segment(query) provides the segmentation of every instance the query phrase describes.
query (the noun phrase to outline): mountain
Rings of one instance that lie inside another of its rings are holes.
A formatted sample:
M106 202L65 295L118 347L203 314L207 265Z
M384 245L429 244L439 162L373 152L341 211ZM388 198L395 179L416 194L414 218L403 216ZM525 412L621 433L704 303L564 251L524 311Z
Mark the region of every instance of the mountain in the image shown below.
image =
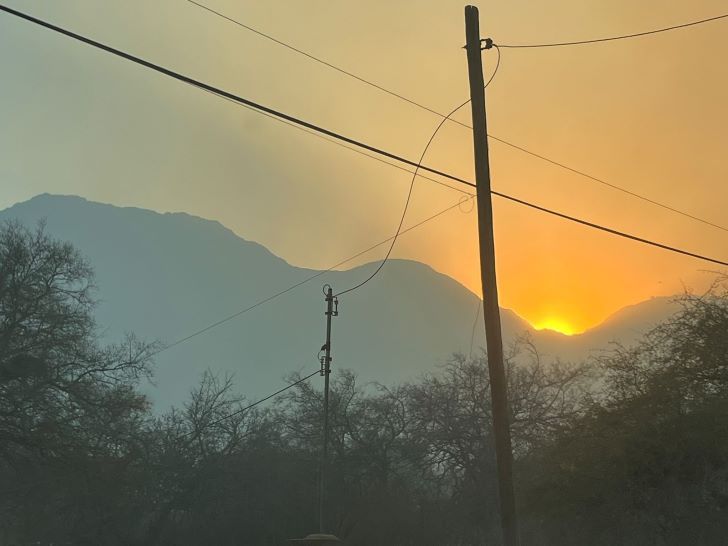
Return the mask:
M43 194L0 212L0 221L15 219L31 227L45 218L47 232L57 238L72 242L94 265L100 301L96 316L108 340L132 331L146 339L171 343L234 314L319 272L290 265L259 244L242 239L221 224L182 213L159 213L92 202L79 197ZM390 382L411 379L445 361L454 351L468 353L478 297L457 282L418 262L392 259L370 285L341 298L338 316L334 318L332 343L333 367L354 369L363 381ZM372 263L346 271L330 271L252 310L162 352L156 357L155 382L145 388L161 408L184 400L206 368L235 375L237 389L253 398L277 389L290 372L310 373L319 367L316 356L326 336L322 284L327 283L338 289L349 287L367 277L378 263ZM672 312L675 306L666 299L657 298L622 310L593 330L571 337L548 331L535 331L511 310L501 309L505 341L528 331L541 352L567 359L579 359L617 339L628 344L642 332ZM485 345L483 335L475 336L475 348Z
M673 297L654 297L648 300L620 309L594 328L580 334L569 336L565 336L556 332L546 331L539 331L534 335L535 343L542 355L556 357L569 361L579 361L612 349L614 342L628 346L641 339L644 334L679 310L679 305Z

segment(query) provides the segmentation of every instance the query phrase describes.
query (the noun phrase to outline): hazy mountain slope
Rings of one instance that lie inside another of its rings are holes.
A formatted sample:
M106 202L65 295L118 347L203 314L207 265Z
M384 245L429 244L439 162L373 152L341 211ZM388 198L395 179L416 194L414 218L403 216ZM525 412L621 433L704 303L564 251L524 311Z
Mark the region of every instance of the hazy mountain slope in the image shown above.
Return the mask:
M570 336L566 336L556 332L548 331L542 331L534 333L534 338L539 349L546 356L557 356L565 360L578 361L611 349L614 343L629 345L641 339L644 334L679 310L679 304L671 297L655 297L649 300L623 308L612 315L599 325L581 334Z
M665 319L679 310L680 304L672 297L656 297L637 304L626 307L618 311L609 317L601 324L595 328L583 334L584 339L588 340L588 344L595 347L600 347L612 342L618 341L624 344L629 344L641 338L643 334Z
M30 226L45 217L49 234L74 243L95 266L101 299L97 318L110 339L130 330L145 338L172 342L313 275L314 271L293 267L256 243L243 240L218 223L183 214L160 214L142 209L117 207L90 202L78 197L42 195L0 212L0 220L15 218ZM476 296L452 279L416 262L392 259L375 280L362 289L342 297L333 326L334 367L354 368L364 381L389 382L408 378L432 369L455 351L468 352L477 305ZM324 341L323 282L341 291L366 277L376 263L343 272L331 272L237 318L158 355L155 387L149 393L162 405L183 400L205 368L234 372L239 389L253 397L277 388L283 376L295 370L312 371L319 366L314 357ZM638 306L591 332L570 338L549 332L535 332L512 311L501 311L505 340L528 329L540 348L552 354L574 359L639 326L641 320ZM480 321L474 346L484 345Z

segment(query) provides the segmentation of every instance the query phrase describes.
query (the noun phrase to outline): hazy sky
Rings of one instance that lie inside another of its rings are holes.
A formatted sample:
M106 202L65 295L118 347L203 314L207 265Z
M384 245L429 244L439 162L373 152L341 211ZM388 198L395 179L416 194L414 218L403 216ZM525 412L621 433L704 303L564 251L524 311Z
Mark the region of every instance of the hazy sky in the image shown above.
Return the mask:
M44 192L78 195L94 200L166 211L184 211L220 221L246 239L258 241L295 265L324 268L394 233L403 204L410 176L170 79L0 13L0 208ZM622 186L719 223L727 224L728 128L728 20L652 37L582 47L503 51L501 67L488 92L489 132ZM183 0L3 1L10 5L247 97L412 158L417 157L440 119L323 67L214 16ZM550 324L577 331L591 327L624 305L702 284L711 265L619 239L495 199L500 301L537 326ZM200 0L248 24L441 111L448 111L468 97L462 2L409 0L247 2L228 0ZM492 142L491 155L494 188L564 212L721 259L728 259L728 234L665 211ZM514 2L479 2L482 34L502 43L560 41L642 31L721 14L727 11L722 1L551 0ZM475 215L454 211L402 237L393 255L423 261L479 293ZM425 162L472 180L472 140L464 128L452 124L440 132ZM458 201L458 193L419 179L406 223L411 224ZM376 260L385 252L382 247L357 263ZM491 71L496 52L487 51L484 60Z

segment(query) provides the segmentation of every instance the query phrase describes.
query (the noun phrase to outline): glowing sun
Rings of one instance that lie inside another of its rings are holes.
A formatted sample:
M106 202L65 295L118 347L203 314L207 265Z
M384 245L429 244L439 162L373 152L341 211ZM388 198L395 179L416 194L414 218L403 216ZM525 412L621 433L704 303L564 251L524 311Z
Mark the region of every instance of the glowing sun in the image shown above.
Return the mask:
M550 330L569 336L578 333L569 323L561 319L555 318L548 318L534 325L537 330Z

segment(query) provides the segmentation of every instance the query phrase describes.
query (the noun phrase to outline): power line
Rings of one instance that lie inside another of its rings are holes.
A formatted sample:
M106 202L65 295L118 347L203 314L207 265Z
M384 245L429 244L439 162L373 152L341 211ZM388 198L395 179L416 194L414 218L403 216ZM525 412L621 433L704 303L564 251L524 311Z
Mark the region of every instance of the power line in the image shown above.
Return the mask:
M417 163L387 151L346 136L261 104L218 88L120 50L24 13L0 4L0 10L91 46L150 69L187 84L204 90L219 96L277 117L333 138L409 165L417 168ZM421 164L418 168L453 180L452 176L430 167ZM459 182L475 187L473 183L460 179Z
M637 242L653 246L665 250L717 264L728 266L728 262L723 261L687 251L674 247L653 241L624 232L607 227L581 219L540 206L521 199L516 198L507 194L493 190L490 190L492 194L505 199L558 217L578 223L582 225L596 229ZM386 262L394 245L393 244L382 262L374 273L361 284L338 294L339 295L355 289L369 281L378 273ZM473 187L476 187L473 183L458 177L439 171L434 171L439 174L454 181ZM425 169L430 169L421 165L421 160L416 164L410 160L402 158L391 153L388 157L394 157L408 164ZM466 101L455 110L449 114L443 119L443 124L455 111L471 101ZM411 184L407 203L406 203L404 212L406 213L408 202L411 195L412 186ZM523 149L517 146L498 139L501 142L519 149ZM415 171L407 171L412 173L414 177L418 176L417 169L416 167ZM265 113L259 111L252 107L248 108L259 113ZM724 230L725 228L714 224L709 224ZM397 235L397 234L390 239L394 242L396 241ZM598 181L608 185L610 184L595 178ZM247 105L241 104L234 100L230 101L245 106ZM384 161L384 163L393 166L391 163ZM363 154L367 157L374 158L367 154ZM267 116L276 119L273 115L269 115ZM369 147L369 149L378 150L375 148ZM493 79L494 73L488 83ZM213 92L213 94L220 96L219 94ZM402 220L405 218L403 213ZM531 154L539 157L537 154ZM441 127L442 123L437 128ZM558 165L558 163L554 162L553 163ZM389 154L389 152L385 152L384 153ZM692 217L699 220L701 219ZM293 125L290 122L289 125ZM222 98L227 98L223 96ZM428 178L430 180L434 179Z
M231 103L245 108L259 115L261 115L324 141L368 158L389 166L414 175L449 189L455 191L468 195L475 195L468 191L448 184L440 180L428 176L402 166L396 163L391 162L348 145L308 129L272 115L259 111L254 108L201 88L202 90L207 92L216 97L224 99Z
M505 48L541 48L582 45L607 42L646 36L694 26L726 18L728 18L728 14L724 14L717 16L658 29L636 33L593 39L565 42L546 43L534 44L506 44L498 43L499 46Z
M474 188L475 184L467 180L424 165L419 165L414 161L330 130L207 84L83 36L0 4L0 10L46 28L62 34L160 73L193 86L272 115L327 136L401 162ZM492 194L534 209L602 231L638 242L720 265L728 266L728 262L708 257L659 243L558 212L493 190Z
M444 115L405 96L382 86L314 55L298 48L281 40L211 8L208 6L194 0L186 0L190 3L260 36L264 38L316 62L367 85L415 106L426 110L443 118Z
M251 409L279 395L287 390L292 388L306 381L315 375L320 373L320 369L316 371L290 384L289 384L275 392L247 406L206 424L204 428L210 428L226 420L241 414L245 413ZM191 431L183 435L188 436L198 433L200 431Z
M194 0L187 0L188 2L273 42L327 67L416 107L422 110L446 119L446 115L417 101L365 78L283 41L201 3ZM492 134L488 134L490 138L500 143L583 177L656 206L709 226L728 232L728 228L643 195L580 170L511 142ZM471 130L473 129L469 124L450 118L449 121ZM703 23L728 16L724 15L718 17L687 24L686 26ZM500 62L500 51L498 48L498 62ZM493 47L499 48L494 42ZM672 27L668 30L681 27Z
M683 255L724 266L728 266L728 262L722 260L716 259L650 240L591 222L546 208L511 196L492 191L493 194L507 199L511 201L573 222L624 238L658 248Z
M513 143L492 135L487 135L492 139L500 143L527 154L561 168L631 196L656 206L709 226L728 232L728 228L713 222L668 205L607 181L603 179L574 168L567 165L534 152Z
M372 274L363 281L350 288L344 290L338 293L336 297L349 293L363 286L373 279L382 269L388 260L394 248L403 225L411 198L419 168L429 148L439 131L447 120L459 110L471 101L469 99L456 107L441 120L431 135L420 156L417 166L412 174L412 178L410 182L409 189L399 224L387 253L379 265ZM493 80L499 68L501 56L498 49L497 62L493 73L484 86L485 89Z
M204 428L209 428L231 418L244 413L261 404L306 381L315 375L320 373L319 368L316 371L302 378L255 402L245 407L233 412L205 425ZM24 485L10 490L11 494L29 490L36 486L45 484L49 481L56 482L62 479L58 476L48 479L35 480L29 484ZM190 431L181 435L182 437L191 436L200 432L198 429L194 431Z
M183 343L247 313L294 290L299 287L365 254L394 239L393 235L323 270L316 273L249 306L171 343L152 353L150 357L155 356L167 350ZM543 212L547 212L592 228L602 230L634 241L656 246L660 248L718 264L728 266L728 262L725 262L685 251L607 228L573 217L549 210L544 208L492 190L493 195L508 199ZM458 202L440 211L401 231L399 235L403 235L425 224L462 205L464 201L460 200ZM476 197L471 193L465 200L471 201ZM474 335L474 327L471 339L471 355ZM475 319L477 323L477 314ZM479 306L483 303L479 302Z
M232 314L171 343L150 354L150 358L187 341L232 320L284 295L301 286L377 248L393 239L393 237L389 237L347 258L288 287L266 297L243 309ZM463 201L459 200L458 202L412 225L401 231L400 235L405 234L425 224L462 205ZM470 195L466 200L471 200L476 196Z

